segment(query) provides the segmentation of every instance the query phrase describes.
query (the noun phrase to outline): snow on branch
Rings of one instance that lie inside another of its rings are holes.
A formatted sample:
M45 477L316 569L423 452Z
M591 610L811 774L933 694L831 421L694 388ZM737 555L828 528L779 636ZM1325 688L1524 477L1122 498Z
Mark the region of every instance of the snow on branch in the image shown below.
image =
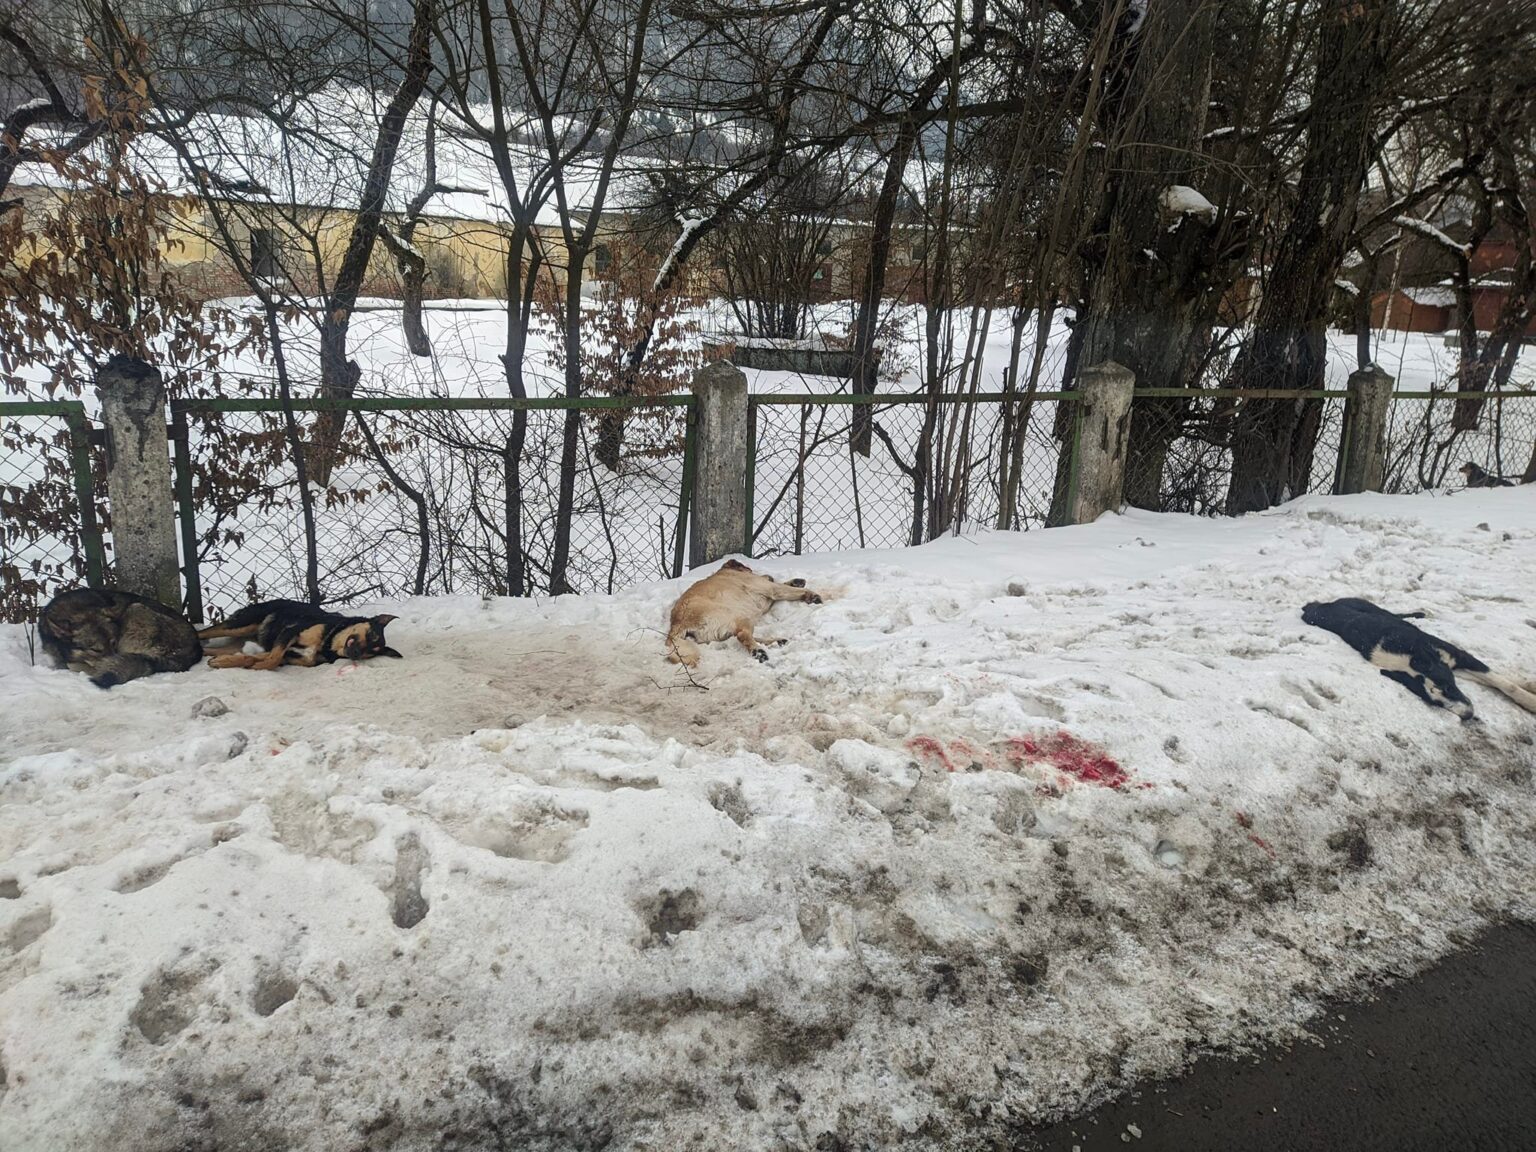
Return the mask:
M708 222L709 217L680 215L676 218L681 227L680 233L661 264L653 282L652 291L658 291L669 280L674 264L694 233Z
M1463 257L1470 255L1471 251L1470 245L1456 241L1435 226L1424 220L1403 215L1393 217L1393 224L1402 229L1412 232L1421 237L1430 240Z
M1218 214L1218 208L1194 188L1181 185L1172 185L1164 188L1159 197L1159 203L1165 213L1176 216L1194 216L1202 219L1207 223L1214 223Z

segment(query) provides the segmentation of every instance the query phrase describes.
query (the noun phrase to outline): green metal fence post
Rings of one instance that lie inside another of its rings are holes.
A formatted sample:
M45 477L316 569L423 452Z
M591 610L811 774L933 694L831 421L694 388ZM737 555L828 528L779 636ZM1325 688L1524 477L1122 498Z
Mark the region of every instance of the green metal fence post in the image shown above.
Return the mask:
M758 407L756 398L749 395L747 411L747 436L745 470L745 538L743 542L742 552L746 557L751 558L754 541L754 511L755 479L757 455L757 429Z
M679 496L678 515L675 533L672 577L676 578L681 576L684 569L685 547L687 539L696 468L697 432L699 405L697 398L692 396L686 410L685 436L683 470Z
M203 607L193 489L193 474L190 456L188 423L186 413L177 400L171 402L172 422L172 438L174 450L175 490L183 564L184 600L187 617L194 623L203 622Z
M101 587L105 577L105 560L103 539L95 513L95 490L89 430L82 403L72 402L65 415L70 438L72 471L76 498L79 511L81 540L86 562L88 586Z

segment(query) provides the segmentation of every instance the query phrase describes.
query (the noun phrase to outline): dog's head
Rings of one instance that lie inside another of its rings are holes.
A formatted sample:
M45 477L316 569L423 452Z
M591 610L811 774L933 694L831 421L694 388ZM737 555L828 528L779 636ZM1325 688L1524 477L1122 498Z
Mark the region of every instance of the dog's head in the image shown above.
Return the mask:
M387 645L384 633L385 625L397 618L392 615L384 614L353 623L339 630L332 638L331 647L336 654L347 659L358 660L379 656L402 658L402 654Z
M1460 467L1459 471L1466 479L1470 480L1476 477L1481 471L1478 465L1472 462L1467 462Z

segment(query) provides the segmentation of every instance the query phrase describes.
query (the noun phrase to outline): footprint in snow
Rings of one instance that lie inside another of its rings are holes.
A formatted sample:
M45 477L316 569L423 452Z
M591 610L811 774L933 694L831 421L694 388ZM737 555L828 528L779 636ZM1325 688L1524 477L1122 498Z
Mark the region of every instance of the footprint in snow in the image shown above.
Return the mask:
M198 993L203 982L218 966L217 961L207 960L180 969L158 970L142 987L139 998L130 1014L129 1020L145 1040L156 1046L167 1044L188 1027L196 1016L200 1000Z
M696 929L703 918L703 908L698 894L692 887L675 891L664 889L654 896L636 902L635 909L645 925L648 934L641 946L670 945L674 936Z
M210 848L217 846L240 835L241 829L236 825L225 823L211 830L208 844L196 846L156 863L137 868L120 877L113 889L117 893L125 895L141 891L161 882L175 865L199 855Z
M264 966L258 971L251 995L251 1008L260 1017L269 1017L284 1005L292 1001L297 994L299 984L293 977L279 968Z
M43 936L51 927L53 922L51 909L47 904L20 915L4 932L3 941L5 949L12 953L19 953Z
M588 826L589 818L585 811L550 806L533 808L505 819L477 820L453 832L462 843L490 852L497 857L554 864L563 861L570 854L572 838Z
M408 833L397 841L394 877L390 889L392 900L392 919L397 928L410 929L422 921L430 911L430 904L422 892L421 884L423 872L429 870L429 858L416 833Z

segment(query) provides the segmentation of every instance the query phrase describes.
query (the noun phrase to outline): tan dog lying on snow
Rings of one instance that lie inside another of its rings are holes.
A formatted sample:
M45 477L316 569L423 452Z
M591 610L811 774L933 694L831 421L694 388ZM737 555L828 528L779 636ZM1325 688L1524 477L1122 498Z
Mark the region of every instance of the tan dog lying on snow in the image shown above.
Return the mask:
M689 587L673 606L667 640L669 661L691 667L697 666L701 652L696 644L719 641L734 637L760 662L768 659L763 643L783 645L784 640L760 642L754 639L753 628L778 600L792 600L818 604L823 601L820 595L807 589L803 579L780 582L767 575L756 573L738 561L728 560L713 574Z

